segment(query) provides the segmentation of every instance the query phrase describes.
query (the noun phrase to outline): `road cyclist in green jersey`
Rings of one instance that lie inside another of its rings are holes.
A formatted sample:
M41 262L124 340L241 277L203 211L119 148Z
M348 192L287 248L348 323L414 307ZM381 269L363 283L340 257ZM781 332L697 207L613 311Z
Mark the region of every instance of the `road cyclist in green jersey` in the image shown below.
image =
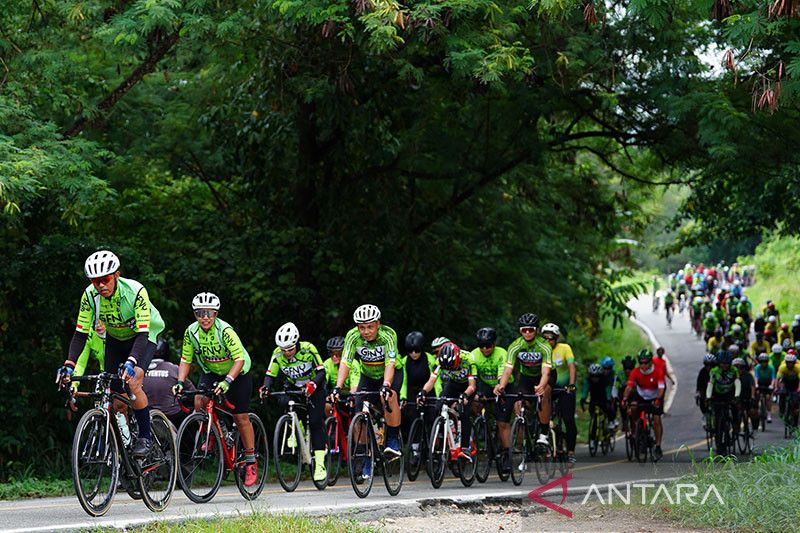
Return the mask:
M575 357L570 345L560 341L560 328L554 322L543 325L541 335L549 344L552 349L552 360L553 368L556 373L556 379L555 388L560 389L552 394L554 399L558 396L558 404L561 418L565 423L568 458L570 463L575 463L575 450L577 439L577 427L575 422L576 400L576 379L577 375Z
M401 364L398 359L397 335L393 329L381 323L381 313L377 306L370 304L363 304L356 309L353 316L356 327L346 333L342 359L336 384L331 394L331 399L337 402L340 398L340 393L352 366L360 365L360 376L356 392L379 392L384 408L384 418L386 426L386 446L383 453L401 456L400 439L401 412L399 405L399 395L403 380ZM370 460L365 460L362 470L362 478L372 477L372 464ZM357 397L354 411L359 412L363 406L363 397Z
M538 335L539 317L532 313L525 313L518 318L518 325L521 336L514 341L508 348L505 369L494 390L495 394L499 396L504 394L513 374L517 391L526 394L535 394L541 396L541 407L539 411L540 431L537 443L547 445L549 436L551 412L550 394L557 378L556 373L552 368L552 350L549 344L542 337Z
M104 371L114 373L119 372L126 382L135 398L133 405L140 435L130 451L134 457L145 457L149 451L151 435L149 402L142 386L143 378L155 351L157 336L165 327L158 310L150 302L147 290L137 281L119 276L120 260L113 252L102 250L90 255L85 262L84 270L91 283L83 292L76 327L69 349L69 355L59 370L57 380L60 384L68 382L75 369L76 362L86 346L90 332L102 322L106 329ZM111 386L116 392L122 393L122 385L117 381ZM124 407L122 402L115 402L115 410L121 411Z
M327 479L326 460L327 441L325 431L325 421L326 373L324 364L316 348L312 343L300 340L299 330L291 321L278 328L275 337L276 345L260 391L262 400L268 396L275 379L282 375L287 385L287 390L303 390L309 401L308 407L311 442L314 458L314 467L313 480L319 482ZM288 407L291 396L283 396L280 403L284 407Z
M497 346L497 333L495 329L490 327L485 327L478 330L476 334L477 347L470 353L475 361L477 369L477 391L480 397L490 398L494 396L494 391L505 368L507 352L504 348ZM495 419L499 438L502 449L500 455L504 462L502 466L504 470L510 470L507 451L510 445L510 421L512 409L512 402L501 401L503 402L495 402ZM513 375L506 390L507 394L513 392ZM480 403L476 402L473 405L473 413L478 414L480 407Z
M418 403L423 406L426 402L427 395L433 388L437 379L441 379L443 385L440 398L459 398L465 407L469 405L477 389L477 375L478 371L475 360L470 352L463 351L451 341L441 345L437 359L438 363L427 382L417 396ZM469 409L465 408L461 411L461 440L460 447L453 453L471 462L472 458L469 452L471 433L471 414ZM444 399L438 399L434 411L440 413L444 404Z
M174 396L181 396L186 386L186 380L193 364L197 364L201 370L201 376L196 388L205 389L215 386L215 394L224 394L226 398L234 407L232 411L234 420L241 434L245 457L245 476L244 485L248 487L253 486L258 480L258 467L255 455L255 436L249 414L249 408L252 391L252 379L249 373L251 366L250 356L232 327L218 316L221 303L219 297L209 292L201 292L192 299L192 308L196 321L186 328L183 339L177 381L173 388ZM203 412L209 399L197 394L194 399L194 408L196 412Z
M328 358L323 362L325 370L326 380L326 388L328 395L335 387L341 362L341 357L344 344L344 337L339 336L329 338L325 346L328 352ZM354 365L344 383L344 389L354 393L360 377L358 365ZM326 401L325 412L326 417L332 415L332 404ZM348 410L342 401L339 405L340 409Z

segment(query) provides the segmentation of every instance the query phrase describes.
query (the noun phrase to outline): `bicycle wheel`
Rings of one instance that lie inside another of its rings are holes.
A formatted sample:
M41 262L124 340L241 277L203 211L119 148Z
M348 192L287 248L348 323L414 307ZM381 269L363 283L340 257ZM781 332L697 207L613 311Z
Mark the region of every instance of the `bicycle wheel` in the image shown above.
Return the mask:
M557 465L558 461L558 449L556 445L556 437L555 432L551 426L549 438L550 458L546 465L547 469L548 478L551 479L553 478L558 467Z
M384 483L388 493L392 496L398 495L402 487L403 480L405 473L405 459L403 455L385 454L381 452L379 456L382 467ZM400 441L400 449L403 449L402 433L398 431L398 438Z
M142 498L146 506L152 511L159 512L165 509L169 502L174 490L177 473L178 460L175 440L172 430L172 425L166 416L159 410L151 409L150 413L152 442L150 451L141 464L142 473L139 480Z
M649 437L643 422L640 418L636 423L635 440L635 452L638 463L644 463L648 460L649 442Z
M597 453L599 443L598 438L598 419L597 415L594 411L591 416L590 423L588 439L589 452L591 457L595 457Z
M556 451L555 455L559 470L562 475L564 475L568 472L570 467L569 456L566 449L566 438L564 428L563 430L561 421L554 426L554 431L556 447Z
M96 517L104 515L109 509L116 491L119 471L119 461L118 446L113 432L108 430L106 410L92 409L84 414L79 421L73 440L71 457L73 481L77 496L82 507L90 515Z
M475 479L477 448L473 435L471 437L469 446L465 449L462 446L462 452L468 456L467 458L463 457L459 457L457 461L458 463L459 477L463 486L468 487L474 483Z
M328 486L334 486L337 482L339 477L342 461L341 446L338 439L339 435L339 424L338 419L334 416L329 416L326 420L325 427L328 450L330 458L327 483Z
M626 454L628 461L632 461L635 454L635 440L633 437L632 433L628 432L625 436Z
M760 396L759 407L759 411L760 427L762 432L764 432L766 428L767 410L766 397L762 394Z
M487 426L487 430L489 431L493 457L499 479L503 482L507 482L510 476L510 467L509 469L510 454L508 449L503 448L500 438L499 431L493 430Z
M428 467L431 483L433 487L438 489L442 484L449 457L449 449L447 435L447 427L445 420L442 416L438 416L434 421L431 432L428 449Z
M206 503L212 499L220 487L224 473L224 464L221 443L221 436L217 427L212 424L209 432L208 417L207 413L194 413L183 421L179 429L177 437L177 446L179 458L178 480L186 496L195 503Z
M551 443L553 439L547 439L550 441L546 444L538 443L533 444L534 452L534 468L537 474L537 478L541 484L545 484L553 476L555 472L554 455L554 451ZM533 441L529 437L529 441Z
M277 477L280 484L286 492L292 492L296 489L299 483L303 467L303 461L300 442L303 437L297 424L294 423L291 415L285 414L278 419L274 434L273 451Z
M750 422L749 413L744 412L740 431L737 435L737 443L740 453L748 455L752 452L751 446L752 430Z
M267 433L262 421L255 413L249 413L249 418L253 429L254 437L254 453L256 462L257 476L256 482L249 487L245 485L245 473L246 463L245 448L239 431L236 432L235 447L236 452L235 469L236 484L242 496L247 500L254 500L261 494L268 476L269 454Z
M488 431L486 421L483 416L478 416L473 423L473 436L476 450L475 459L475 478L479 483L483 483L487 481L491 465L491 458L493 455L491 448L491 442L488 436Z
M523 417L517 417L512 425L511 434L511 441L509 450L509 454L511 469L511 476L513 484L517 486L521 485L527 467L526 463L527 455L527 438L526 440L527 424Z
M415 481L418 477L421 466L427 459L425 451L427 448L427 442L425 442L424 427L424 423L420 418L416 418L412 423L409 432L409 439L406 456L406 463L405 467L407 476L410 481Z
M375 440L370 419L366 413L358 413L352 418L348 434L347 446L348 450L348 467L350 479L354 492L361 498L365 498L371 490L374 479L372 470L375 465L376 450L374 446ZM370 475L363 476L367 467Z

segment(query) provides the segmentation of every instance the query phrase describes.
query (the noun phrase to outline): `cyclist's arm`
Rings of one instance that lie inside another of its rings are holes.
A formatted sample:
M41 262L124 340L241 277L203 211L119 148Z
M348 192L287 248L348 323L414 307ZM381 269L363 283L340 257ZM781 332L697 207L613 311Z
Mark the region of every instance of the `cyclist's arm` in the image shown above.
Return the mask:
M231 382L237 378L245 365L249 357L244 349L238 336L231 327L225 329L222 333L223 340L229 351L234 361L233 365L227 374Z
M713 378L708 380L709 381L706 387L706 398L709 399L712 397L713 391Z
M396 369L397 347L397 341L396 336L389 331L387 331L385 335L380 336L384 340L387 352L385 358L384 381L384 385L392 386Z
M278 360L280 356L280 350L276 349L272 356L270 363L266 371L263 386L265 389L269 390L273 384L274 380L279 374L281 367L280 363ZM341 365L340 366L340 375L341 373Z
M465 395L470 397L475 394L477 388L475 376L469 376L468 379L468 385L464 392Z
M357 366L361 365L354 358L356 352L354 342L354 335L350 331L346 336L344 346L342 351L341 360L338 373L336 380L336 388L342 389L341 388L350 373L350 367L354 364ZM351 378L351 380L351 386L353 383Z
M324 364L316 348L312 343L306 346L312 354L315 365L315 369L316 373L313 379L317 388L324 387L327 377Z
M400 401L407 400L407 383L408 379L407 374L407 366L405 363L402 368L403 376L403 383L402 383L399 397Z
M433 390L435 384L439 376L440 368L438 365L431 374L427 382L423 385L422 389L426 394Z
M143 286L137 294L134 303L134 315L136 332L129 356L136 360L137 364L140 355L146 352L147 346L149 339L149 331L151 316L151 306L147 291Z
M194 357L194 348L191 341L190 331L188 327L185 331L181 349L181 355L178 373L178 381L185 381L189 373Z

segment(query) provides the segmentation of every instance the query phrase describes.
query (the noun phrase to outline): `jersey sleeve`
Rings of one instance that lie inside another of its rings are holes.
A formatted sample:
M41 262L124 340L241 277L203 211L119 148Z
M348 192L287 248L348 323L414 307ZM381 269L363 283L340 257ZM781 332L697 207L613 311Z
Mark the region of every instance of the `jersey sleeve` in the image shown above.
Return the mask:
M278 376L280 371L281 366L279 359L281 354L279 349L276 348L272 355L271 359L266 372L266 375L274 378Z
M89 334L92 329L94 318L94 310L88 296L87 291L84 291L81 298L78 317L76 323L76 331L83 333Z
M191 335L188 327L185 331L181 351L181 362L188 364L193 363L194 349L191 339Z
M387 328L387 331L379 331L379 336L385 345L386 346L385 363L387 365L391 364L397 366L398 363L397 358L398 355L397 350L397 338L396 333L392 330Z
M356 349L356 337L359 335L357 329L355 329L348 332L345 338L344 346L342 352L342 363L349 368L353 368L353 363L355 359Z
M467 352L468 360L468 379L476 380L478 375L477 363L474 357L471 353Z
M238 336L231 326L222 331L222 338L226 348L227 348L230 353L231 357L234 361L245 361L249 358Z
M407 384L408 378L406 365L402 365L403 380L400 391L399 400L407 400Z
M134 309L135 329L136 333L149 333L151 317L151 305L147 291L143 286L137 293L134 304Z
M542 341L541 346L544 354L542 364L543 367L551 367L551 369L553 365L552 354L552 347L544 341Z
M515 367L517 355L520 349L520 344L516 341L509 345L506 356L505 367L511 367L512 369Z
M316 347L312 343L307 343L307 349L311 352L315 366L316 370L322 369L324 365L321 357Z

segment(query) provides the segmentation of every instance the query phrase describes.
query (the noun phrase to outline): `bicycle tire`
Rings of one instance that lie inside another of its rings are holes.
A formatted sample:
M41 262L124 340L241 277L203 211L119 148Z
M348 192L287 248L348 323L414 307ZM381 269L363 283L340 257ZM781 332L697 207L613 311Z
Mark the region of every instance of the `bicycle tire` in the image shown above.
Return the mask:
M643 463L647 462L648 458L649 445L648 442L648 436L645 429L644 424L641 419L637 419L635 435L635 454L638 462Z
M500 436L498 431L494 431L486 425L492 445L493 456L497 473L500 481L507 482L510 477L510 469L504 469L504 463L510 459L510 454L508 449L504 449L500 440Z
M461 457L458 458L458 463L459 477L464 487L468 487L472 486L475 480L475 476L477 451L474 435L471 435L470 444L465 451L462 446L462 451L470 457L469 459Z
M401 491L405 474L405 459L401 452L401 455L386 454L381 451L379 455L382 469L384 484L388 493L392 496L397 496ZM398 429L398 438L400 442L400 449L403 450L403 443L402 434Z
M236 455L235 474L236 483L241 495L248 501L255 500L261 493L268 477L269 451L267 433L262 421L255 413L248 413L251 424L253 428L254 438L254 452L258 474L256 483L250 487L245 486L245 476L246 458L240 432L237 431L235 442Z
M478 416L473 423L473 437L476 445L475 466L475 479L480 483L484 483L487 481L491 467L491 460L493 453L491 441L489 437L487 424L484 416Z
M597 453L599 444L597 435L598 421L597 413L593 411L591 415L590 422L588 440L589 452L591 457L595 457Z
M339 478L342 462L341 442L337 447L337 438L339 435L339 420L334 416L329 416L325 422L325 427L328 451L331 459L328 474L327 486L335 486Z
M632 434L630 432L625 435L626 452L626 456L628 461L632 461L635 453L635 442Z
M437 416L432 426L429 439L428 454L428 469L432 486L437 489L441 487L449 459L449 445L446 433L447 427L445 420L442 416Z
M353 416L349 427L347 440L348 452L348 469L352 487L357 496L365 499L371 490L374 480L375 456L376 458L375 441L371 421L366 413L361 412ZM373 470L371 475L366 478L362 477L362 468L367 460L371 461ZM364 437L363 451L358 451L359 441Z
M108 433L107 412L102 409L92 409L83 414L74 433L71 457L73 483L79 502L86 513L94 517L102 516L108 512L116 492L120 460L117 442L113 432ZM96 472L92 474L90 465L95 465ZM103 488L106 476L108 479L107 488ZM109 446L103 446L106 441Z
M221 444L222 438L216 425L211 425L209 434L207 427L209 416L205 413L193 413L183 421L178 431L177 442L177 448L179 456L178 480L185 495L195 503L205 503L211 500L220 488L224 472L224 463ZM200 484L212 480L208 492L199 492ZM206 465L207 469L200 469L200 465Z
M172 424L162 411L155 409L150 409L151 431L151 450L141 463L142 474L139 478L139 485L144 503L152 512L159 512L164 510L170 502L174 489L177 476L178 459L175 438L172 431Z
M293 492L299 484L303 468L303 459L300 445L300 441L303 437L297 423L293 428L292 415L284 414L279 418L275 428L273 439L273 454L276 471L276 476L283 489L287 492ZM294 431L294 446L290 446L291 442L289 440Z
M554 427L554 431L556 446L556 459L558 468L561 474L564 475L570 470L569 454L567 452L565 447L566 441L565 431L561 428L561 420L559 419L557 424Z
M517 486L521 485L524 479L524 475L527 468L526 459L527 461L527 423L523 417L517 417L512 424L511 435L511 441L509 451L509 456L511 468L511 472L512 483Z
M426 449L428 444L426 441L424 433L424 423L420 418L416 418L410 427L406 460L406 474L409 481L416 481L423 463L427 461Z

